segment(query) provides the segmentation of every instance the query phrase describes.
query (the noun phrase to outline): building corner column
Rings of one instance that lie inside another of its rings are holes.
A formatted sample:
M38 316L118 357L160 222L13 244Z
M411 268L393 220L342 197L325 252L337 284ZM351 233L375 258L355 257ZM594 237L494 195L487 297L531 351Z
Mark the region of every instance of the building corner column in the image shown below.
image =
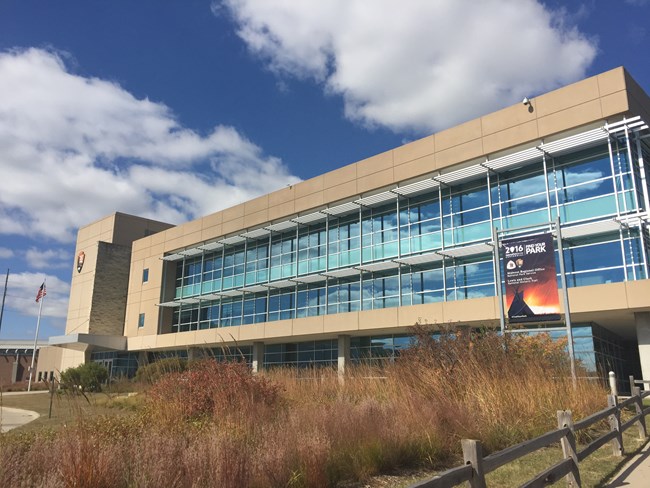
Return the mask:
M253 342L252 359L252 373L258 373L264 370L264 342Z
M191 347L187 349L188 357L188 361L198 361L204 358L204 353L203 349L196 347Z
M635 312L634 314L639 355L643 380L650 381L650 312Z

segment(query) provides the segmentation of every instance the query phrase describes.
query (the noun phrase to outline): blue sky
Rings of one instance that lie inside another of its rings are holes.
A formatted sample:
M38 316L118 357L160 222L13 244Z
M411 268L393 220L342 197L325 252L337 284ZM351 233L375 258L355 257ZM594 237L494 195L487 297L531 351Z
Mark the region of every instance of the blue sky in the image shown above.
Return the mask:
M0 288L8 267L11 271L0 339L33 338L38 307L33 298L45 277L48 285L40 338L63 334L73 261L76 228L118 210L177 224L353 162L549 90L623 64L647 92L650 88L650 66L647 55L650 0L605 1L467 0L307 0L63 1L1 0L0 9Z

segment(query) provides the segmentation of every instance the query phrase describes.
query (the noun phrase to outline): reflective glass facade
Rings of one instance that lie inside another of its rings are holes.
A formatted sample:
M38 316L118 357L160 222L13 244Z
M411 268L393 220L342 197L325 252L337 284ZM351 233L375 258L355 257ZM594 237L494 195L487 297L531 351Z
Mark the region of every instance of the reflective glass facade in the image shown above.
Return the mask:
M551 157L540 152L540 156L501 170L485 170L482 174L445 181L431 188L405 195L395 191L387 197L353 206L349 211L337 215L322 213L320 218L312 222L289 221L284 230L268 230L255 237L244 237L234 244L224 244L168 264L168 272L175 273L170 327L162 329L177 332L257 323L313 316L475 298L497 295L492 247L484 245L491 241L492 227L502 230L552 222L559 216L562 226L618 219L646 210L647 189L640 173L639 156L648 153L645 142L612 137L592 146L565 150ZM647 279L647 237L643 227L638 224L575 236L563 242L568 287ZM422 260L412 260L416 256L432 256ZM163 296L170 296L170 290L163 290Z
M629 348L618 336L594 323L588 324L575 324L572 328L575 358L584 369L586 374L592 377L607 378L608 372L613 371L619 379L625 378L625 373L633 369L635 361L629 357ZM529 334L548 333L552 339L561 339L566 338L566 329L548 329L517 331L512 332Z
M108 370L110 378L121 378L119 377L129 378L133 377L138 367L138 354L136 353L109 351L98 351L91 353L91 361L101 364Z

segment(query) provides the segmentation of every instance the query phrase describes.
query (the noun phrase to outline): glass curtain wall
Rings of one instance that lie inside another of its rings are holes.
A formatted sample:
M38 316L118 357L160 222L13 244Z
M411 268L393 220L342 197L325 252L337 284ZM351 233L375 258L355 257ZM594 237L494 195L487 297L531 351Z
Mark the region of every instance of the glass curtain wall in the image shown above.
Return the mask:
M491 241L491 227L505 229L554 221L559 214L562 224L589 222L632 214L645 210L645 196L637 157L649 154L645 143L627 145L624 141L612 140L594 147L565 153L556 157L544 156L515 169L491 173L473 181L439 186L414 196L396 196L394 200L372 207L363 206L347 215L329 216L325 220L296 227L198 256L187 257L176 263L176 299L193 299L194 303L181 303L174 309L172 332L237 325L327 314L493 296L495 292L494 266L491 252L459 258L445 257L423 265L396 264L393 269L371 272L364 265L469 245ZM570 239L564 242L568 287L647 278L645 231L636 227L622 227L619 231ZM202 295L242 289L239 295L208 299ZM334 278L329 271L360 267L348 276Z

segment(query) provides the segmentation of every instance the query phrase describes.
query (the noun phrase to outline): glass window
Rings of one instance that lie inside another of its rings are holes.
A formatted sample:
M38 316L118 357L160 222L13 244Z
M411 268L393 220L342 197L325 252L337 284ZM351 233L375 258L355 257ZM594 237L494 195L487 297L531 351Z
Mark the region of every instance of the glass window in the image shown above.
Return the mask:
M272 240L270 254L270 280L278 280L278 279L295 277L296 275L297 244L295 231L272 236Z
M144 327L145 323L145 313L140 313L139 316L138 323L138 327L140 328Z
M290 319L295 317L296 302L295 301L295 291L291 289L272 291L269 297L268 307L269 309L268 316L270 321L279 320Z
M142 282L144 283L148 282L149 278L149 270L150 269L146 268L144 270L143 268L142 278Z
M298 274L309 274L325 270L326 264L326 260L327 238L325 230L325 224L321 223L316 225L306 226L301 226L299 231L298 246Z
M368 262L396 256L398 249L397 243L398 235L397 223L396 202L394 204L368 209L363 212L362 227L362 258L363 262Z
M296 317L302 317L324 315L326 312L325 308L326 298L326 289L323 282L322 284L308 285L299 286L297 294L297 306Z

